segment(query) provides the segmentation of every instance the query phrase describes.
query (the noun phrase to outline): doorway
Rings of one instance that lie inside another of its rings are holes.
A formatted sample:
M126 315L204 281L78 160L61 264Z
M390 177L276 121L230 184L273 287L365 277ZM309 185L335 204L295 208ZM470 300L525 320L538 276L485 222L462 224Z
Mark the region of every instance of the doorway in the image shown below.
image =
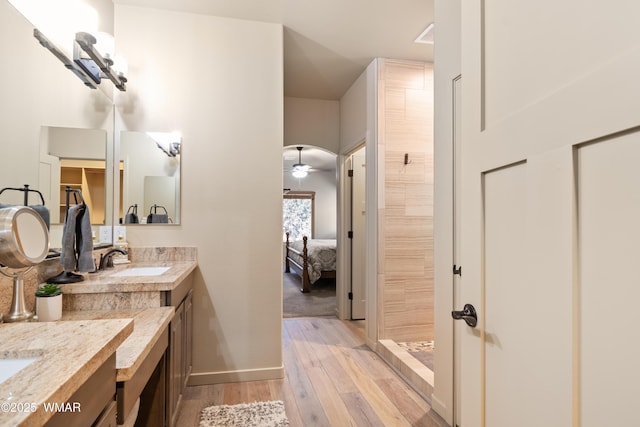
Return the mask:
M324 258L325 252L315 254L314 250L319 245L328 245L332 240L335 252L337 220L337 155L319 147L306 146L288 146L283 148L283 229L282 233L283 245L283 317L320 317L337 315L336 280L330 277L330 259ZM309 259L315 256L320 257L309 265L307 279L311 281L303 294L302 263L299 259L295 265L293 261L287 262L287 236L291 248L301 250L303 239L307 238ZM294 174L297 165L305 166L305 174ZM319 277L315 277L315 268L319 262L322 268Z

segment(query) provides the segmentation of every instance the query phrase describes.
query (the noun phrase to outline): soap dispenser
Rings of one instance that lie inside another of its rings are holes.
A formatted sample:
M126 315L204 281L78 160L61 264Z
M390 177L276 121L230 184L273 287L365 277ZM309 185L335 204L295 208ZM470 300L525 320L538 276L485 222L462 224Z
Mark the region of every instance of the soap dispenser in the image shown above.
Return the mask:
M118 234L117 240L114 243L114 248L122 249L127 252L127 254L125 255L118 253L114 254L112 258L115 264L123 264L129 262L128 256L128 243L124 238L122 234Z

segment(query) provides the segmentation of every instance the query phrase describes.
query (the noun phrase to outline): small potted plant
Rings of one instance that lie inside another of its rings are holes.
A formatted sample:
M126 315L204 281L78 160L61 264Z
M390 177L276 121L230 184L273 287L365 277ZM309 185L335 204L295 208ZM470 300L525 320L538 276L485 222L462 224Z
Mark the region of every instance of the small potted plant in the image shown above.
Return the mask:
M57 284L46 283L48 284L41 285L37 290L35 294L36 298L36 312L39 321L54 321L59 320L62 316L62 291Z

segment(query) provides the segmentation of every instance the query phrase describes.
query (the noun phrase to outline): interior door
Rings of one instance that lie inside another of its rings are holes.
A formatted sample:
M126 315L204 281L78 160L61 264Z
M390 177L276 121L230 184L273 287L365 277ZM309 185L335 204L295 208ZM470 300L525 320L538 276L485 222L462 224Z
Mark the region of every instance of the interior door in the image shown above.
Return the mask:
M351 157L352 182L351 191L351 231L353 232L351 240L351 253L352 257L351 268L351 293L352 297L351 302L351 319L365 319L366 293L365 270L366 233L365 180L366 175L365 154L365 148L363 147L354 153Z
M633 306L640 298L640 286L626 267L635 265L640 257L640 192L637 188L640 181L640 43L637 27L640 5L630 1L615 6L592 0L579 2L483 0L462 3L462 256L461 301L476 308L477 326L463 326L461 341L461 427L592 426L637 424L636 398L640 372L635 366L640 354ZM459 306L454 314L462 322L474 316Z

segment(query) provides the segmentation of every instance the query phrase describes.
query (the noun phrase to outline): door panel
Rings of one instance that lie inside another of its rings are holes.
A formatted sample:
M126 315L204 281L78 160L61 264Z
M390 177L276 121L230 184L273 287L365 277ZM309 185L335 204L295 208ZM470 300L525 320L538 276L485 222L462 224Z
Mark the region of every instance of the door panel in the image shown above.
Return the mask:
M485 406L487 426L507 426L524 408L527 403L509 398L518 394L530 375L536 372L529 369L521 369L530 364L527 355L528 340L521 340L524 328L518 312L526 313L530 308L528 302L524 295L527 285L519 276L526 266L524 262L526 247L525 224L526 202L526 164L522 163L485 174L484 185L485 227L485 273L484 300L481 311L484 315L484 328L485 332L484 347L485 359L484 387L486 398ZM509 406L502 403L510 402Z
M634 307L640 299L640 288L634 274L629 268L635 266L640 258L640 226L640 192L637 187L640 182L640 134L634 133L577 148L578 165L580 280L579 346L580 352L580 417L583 427L613 425L611 414L615 414L616 425L633 425L638 423L637 406L637 385L640 381L640 371L634 367L640 359L640 350L635 333L638 317Z
M597 63L603 64L612 60L622 51L632 49L636 46L639 35L637 21L640 14L640 2L617 3L621 8L612 7L614 3L572 0L527 2L508 0L490 0L484 9L486 115L488 128L518 111L538 102L541 98L546 97L572 82L594 66L594 52L598 52ZM540 42L548 36L554 43Z
M562 287L562 282L571 284L571 231L569 218L549 214L549 206L561 207L566 213L571 213L571 150L562 150L486 172L483 179L484 233L484 273L481 311L484 315L483 334L481 338L485 372L481 376L486 426L512 426L517 419L517 426L565 426L570 424L571 412L571 312L572 286ZM552 241L557 251L547 249Z

